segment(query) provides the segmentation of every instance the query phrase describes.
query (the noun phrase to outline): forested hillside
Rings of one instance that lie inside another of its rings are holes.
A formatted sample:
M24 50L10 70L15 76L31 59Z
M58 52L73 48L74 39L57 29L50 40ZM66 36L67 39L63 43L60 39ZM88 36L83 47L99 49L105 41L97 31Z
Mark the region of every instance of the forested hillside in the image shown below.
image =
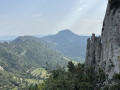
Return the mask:
M40 75L42 75L45 73L44 69L49 68L54 69L58 64L63 67L64 65L65 67L67 62L63 57L63 56L55 51L54 51L50 49L45 45L37 41L40 39L33 37L19 37L13 41L8 43L9 42L0 43L0 65L4 70L2 74L1 72L1 77L3 77L7 80L4 81L8 82L8 83L12 81L8 78L11 77L16 77L12 79L15 80L13 81L15 82L10 84L14 84L12 86L13 87L17 85L18 88L20 84L15 84L14 83L21 82L29 82L29 79L38 80L42 80L45 78ZM7 83L2 83L1 87L6 87ZM1 78L0 78L1 80L3 79ZM24 86L25 83L23 83ZM5 75L8 74L7 76ZM17 80L15 79L18 78ZM42 73L43 70L43 74Z

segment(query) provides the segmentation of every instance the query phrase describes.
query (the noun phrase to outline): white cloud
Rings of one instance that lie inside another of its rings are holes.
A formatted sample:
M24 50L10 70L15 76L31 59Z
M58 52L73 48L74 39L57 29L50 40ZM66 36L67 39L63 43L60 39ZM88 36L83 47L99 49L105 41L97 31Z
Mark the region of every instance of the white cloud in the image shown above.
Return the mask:
M83 10L83 8L79 7L81 8L76 9L79 11Z
M37 14L31 15L34 17L40 17L42 15L39 13Z
M85 4L81 5L79 5L77 9L79 11L83 10L86 6L87 8L87 5Z
M76 10L80 11L87 7L89 5L87 5L85 0L77 0L76 3Z

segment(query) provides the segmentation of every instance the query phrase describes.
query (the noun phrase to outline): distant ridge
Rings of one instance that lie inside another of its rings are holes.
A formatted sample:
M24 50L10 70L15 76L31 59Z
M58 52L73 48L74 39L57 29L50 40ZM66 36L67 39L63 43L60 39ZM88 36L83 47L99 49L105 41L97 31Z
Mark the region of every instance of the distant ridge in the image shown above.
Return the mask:
M40 39L33 36L19 36L19 37L12 41L12 43L18 43L28 41L35 41L40 42Z
M39 38L32 36L21 36L12 41L11 43L22 43L26 41L32 41L39 42L39 43L47 45L47 47L48 47L59 52L60 53L72 59L79 61L84 62L85 58L86 52L87 38L88 40L89 36L80 36L74 33L70 30L66 29L66 30L59 31L57 34L45 36L46 37Z

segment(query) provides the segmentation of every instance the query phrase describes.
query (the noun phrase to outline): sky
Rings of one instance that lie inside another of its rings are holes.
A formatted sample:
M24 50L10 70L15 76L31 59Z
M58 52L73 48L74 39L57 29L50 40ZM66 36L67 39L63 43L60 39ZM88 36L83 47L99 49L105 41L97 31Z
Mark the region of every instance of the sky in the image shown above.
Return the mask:
M12 36L18 35L16 36L31 35L54 34L61 30L68 29L72 31L77 34L82 35L92 35L90 34L95 33L100 36L101 32L102 25L104 18L107 4L107 0L0 0L0 36L9 36L14 35Z

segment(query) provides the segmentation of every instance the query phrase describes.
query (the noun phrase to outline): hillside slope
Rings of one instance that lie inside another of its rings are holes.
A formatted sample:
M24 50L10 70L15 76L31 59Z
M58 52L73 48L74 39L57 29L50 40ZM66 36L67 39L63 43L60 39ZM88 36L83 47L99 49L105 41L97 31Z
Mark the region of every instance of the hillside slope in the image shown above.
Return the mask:
M6 69L8 69L8 71L10 71L10 67L11 67L19 71L19 69L22 70L21 68L23 68L23 72L27 66L27 69L34 66L37 67L46 67L46 61L47 63L52 69L55 65L60 64L64 66L65 64L65 60L63 59L61 54L57 53L57 52L50 49L43 44L37 41L34 40L38 40L37 38L33 37L31 38L33 39L26 39L26 36L25 38L23 37L19 37L13 41L9 43L0 43L0 65ZM24 40L22 39L24 38Z
M76 60L81 60L81 61L83 60L84 61L86 53L86 49L87 39L90 37L86 36L80 36L75 34L69 30L65 30L61 31L54 35L46 36L42 38L40 39L42 39L46 41L47 41L48 46L52 48L53 49L57 50L58 51L64 55L65 55L72 58Z
M16 82L13 78L14 83L9 79L10 76L21 79L24 83L23 84L30 82L35 82L36 79L41 80L43 80L45 76L46 75L42 75L42 71L43 73L42 69L41 72L38 73L38 68L43 68L43 69L47 68L51 68L51 69L55 68L58 64L63 67L64 66L66 66L67 62L63 57L63 56L55 51L52 50L47 47L43 44L37 41L38 39L34 37L30 37L33 39L27 39L27 37L19 37L13 41L9 43L8 42L0 43L0 66L4 69L3 73L0 79L0 81L3 80L2 77L6 78L6 85L4 82L4 85L0 87L1 88L7 87L7 83L10 83L8 84L13 86L11 87L19 87L20 85L20 83L17 84L13 84L19 82L18 81L17 79ZM33 72L38 74L39 75L34 75ZM9 75L7 76L3 76L7 74ZM0 82L1 84L3 83L1 82ZM5 74L4 72L5 70ZM16 86L17 85L19 86Z

